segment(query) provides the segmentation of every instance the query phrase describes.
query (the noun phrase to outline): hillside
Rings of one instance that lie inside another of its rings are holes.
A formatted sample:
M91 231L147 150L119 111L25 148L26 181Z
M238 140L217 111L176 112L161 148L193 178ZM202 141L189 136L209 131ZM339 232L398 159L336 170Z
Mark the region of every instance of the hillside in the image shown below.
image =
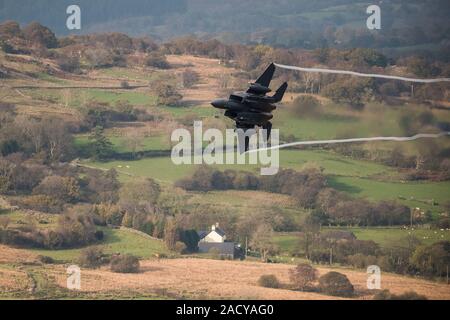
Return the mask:
M209 102L244 88L272 61L285 61L392 74L429 77L445 75L449 66L444 61L411 57L395 60L369 49L319 51L258 46L227 45L221 42L184 39L158 44L149 39L114 33L58 38L47 28L34 24L37 34L11 22L0 25L0 39L6 39L0 52L0 287L0 298L131 298L164 299L181 298L328 299L332 297L315 292L306 293L290 290L289 269L299 263L310 262L323 274L333 269L346 275L357 289L355 299L372 299L374 294L364 289L367 274L363 270L369 265L378 264L383 268L383 287L395 294L413 290L432 299L450 299L447 285L442 285L449 255L450 140L446 137L401 143L369 143L286 148L280 151L280 171L274 176L260 176L260 164L175 165L171 158L171 132L180 128L192 131L193 121L202 120L204 128L215 128L222 132L235 125ZM399 136L447 131L450 125L449 88L446 84L409 86L391 81L366 81L344 76L317 76L277 70L272 87L288 80L289 90L274 114L274 127L280 130L281 142L375 136ZM207 230L218 223L230 240L247 249L247 261L226 261L211 253L198 254L198 230ZM80 256L92 254L96 247L102 252L91 267L82 269L83 292L71 292L65 289L66 266L80 261ZM135 274L111 272L112 260L123 255L140 260L140 271ZM283 289L268 289L257 285L259 276L274 273L283 284ZM326 10L311 5L310 10Z
M446 1L387 1L380 3L383 19L382 30L378 32L369 32L366 27L366 8L373 3L366 1L333 0L309 1L248 1L229 1L220 3L201 0L154 1L135 0L126 4L119 0L93 2L89 1L79 1L83 16L82 34L117 31L137 36L147 35L163 40L193 34L203 38L217 38L228 42L251 43L262 43L285 47L320 48L324 46L384 48L390 53L403 54L407 52L432 52L444 58L446 50L445 40L449 38L447 32L449 26L447 17L450 9ZM0 20L17 20L24 24L34 21L39 21L47 25L61 35L71 34L65 27L65 9L71 1L56 1L52 0L40 1L38 6L32 1L21 3L20 8L14 0L4 0L0 12Z

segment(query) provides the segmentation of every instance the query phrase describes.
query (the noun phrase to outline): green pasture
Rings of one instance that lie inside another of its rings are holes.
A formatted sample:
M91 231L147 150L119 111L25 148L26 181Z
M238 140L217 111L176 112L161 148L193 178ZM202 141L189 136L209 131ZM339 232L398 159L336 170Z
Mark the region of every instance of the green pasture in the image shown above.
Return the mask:
M102 228L104 235L104 240L95 245L99 246L103 249L105 253L111 254L115 253L130 254L143 258L149 258L158 253L163 253L167 254L170 253L166 248L163 242L158 240L154 240L127 230L118 229ZM82 248L78 248L74 249L53 250L35 249L31 251L37 254L51 257L56 260L61 261L73 262L77 260Z

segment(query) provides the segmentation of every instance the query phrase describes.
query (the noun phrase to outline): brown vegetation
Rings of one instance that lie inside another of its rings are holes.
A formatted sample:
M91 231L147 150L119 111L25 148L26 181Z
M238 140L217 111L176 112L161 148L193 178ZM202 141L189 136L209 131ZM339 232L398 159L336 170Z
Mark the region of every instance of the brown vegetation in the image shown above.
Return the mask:
M256 262L244 262L201 259L170 259L164 260L141 261L141 273L130 275L112 273L105 269L95 270L83 270L82 290L90 292L105 292L113 290L126 290L138 292L143 292L157 288L164 288L169 292L195 298L193 297L256 299L314 299L339 299L339 298L318 293L293 291L293 290L265 288L258 285L258 280L262 275L273 274L283 283L289 283L289 272L293 265L279 264L268 264ZM449 291L446 285L385 273L383 277L382 284L383 288L389 289L392 293L399 294L412 290L425 295L430 299L450 299ZM354 286L356 293L355 298L370 299L374 293L366 289L367 274L363 272L339 269L341 273L345 274ZM65 274L60 274L57 268L51 272L56 274L60 285L65 285ZM332 270L325 268L318 268L320 276Z

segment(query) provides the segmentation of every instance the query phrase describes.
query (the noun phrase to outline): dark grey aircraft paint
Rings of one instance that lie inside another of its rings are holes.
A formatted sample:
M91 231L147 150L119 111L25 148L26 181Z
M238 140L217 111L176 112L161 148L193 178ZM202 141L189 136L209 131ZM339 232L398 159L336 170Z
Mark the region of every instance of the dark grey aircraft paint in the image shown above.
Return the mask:
M272 63L256 81L252 83L246 92L236 92L230 95L229 100L223 99L214 100L211 104L216 108L225 110L224 115L235 121L237 129L242 129L245 131L253 129L257 126L267 130L267 139L269 138L272 127L272 123L270 121L273 117L272 111L276 109L276 103L281 101L288 86L285 81L272 97L266 94L272 91L269 87L275 71L275 65ZM245 150L248 150L248 139L246 137Z

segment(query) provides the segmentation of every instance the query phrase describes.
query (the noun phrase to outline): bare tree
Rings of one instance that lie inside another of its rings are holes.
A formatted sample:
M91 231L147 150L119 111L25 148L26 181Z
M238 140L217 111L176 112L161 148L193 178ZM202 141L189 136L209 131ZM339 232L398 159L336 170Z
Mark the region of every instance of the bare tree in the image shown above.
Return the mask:
M10 187L12 182L11 179L15 165L11 162L5 159L0 158L0 193L6 192Z
M130 149L132 153L132 157L135 158L137 150L145 145L143 143L144 139L144 136L141 130L140 130L136 128L132 128L128 130L127 130L123 144Z
M290 279L296 289L303 291L307 289L313 282L317 280L317 270L309 264L305 263L301 263L294 268L295 269L290 270Z
M266 262L268 255L276 251L276 246L274 245L272 240L273 236L273 229L270 225L266 224L260 224L254 233L250 242L250 246L254 249L258 250L261 255L261 259Z
M182 74L182 76L183 86L186 88L190 88L197 84L199 80L199 76L198 73L190 69L186 69Z
M20 116L15 119L16 125L19 128L21 128L22 133L25 137L27 139L32 143L33 147L35 153L39 153L44 145L44 131L42 126L38 120L30 118L24 116Z
M7 216L0 216L0 227L4 230L6 230L8 227L10 223L10 218Z
M58 160L67 152L69 147L71 143L71 137L67 130L67 126L61 121L54 119L48 119L43 121L42 125L44 131L47 148L48 158L53 161Z

